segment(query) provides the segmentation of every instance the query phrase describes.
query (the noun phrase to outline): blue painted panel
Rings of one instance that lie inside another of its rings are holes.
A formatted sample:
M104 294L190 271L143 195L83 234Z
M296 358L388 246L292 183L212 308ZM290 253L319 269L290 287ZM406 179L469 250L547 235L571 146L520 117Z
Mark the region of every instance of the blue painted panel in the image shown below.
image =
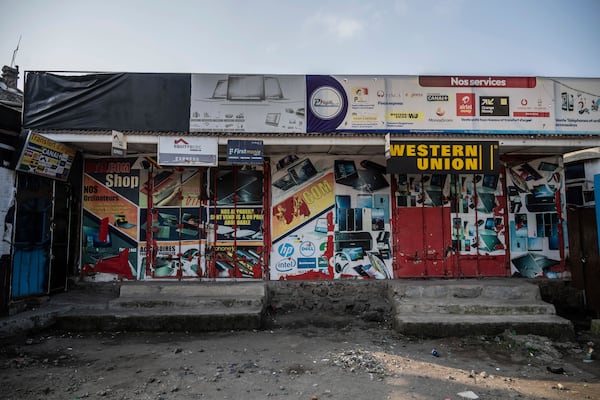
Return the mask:
M14 255L13 265L12 292L11 297L14 298L47 293L47 287L49 266L48 259L48 249L45 247L34 246L32 247L16 247Z

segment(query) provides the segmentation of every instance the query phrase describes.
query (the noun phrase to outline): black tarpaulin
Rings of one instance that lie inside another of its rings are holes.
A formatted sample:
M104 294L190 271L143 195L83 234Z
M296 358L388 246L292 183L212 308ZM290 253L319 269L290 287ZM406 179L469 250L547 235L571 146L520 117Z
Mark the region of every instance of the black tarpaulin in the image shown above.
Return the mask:
M43 72L28 72L26 78L24 96L24 105L23 126L28 129L63 129L145 131L177 131L184 132L189 130L190 91L190 74L118 73L107 73L65 76Z

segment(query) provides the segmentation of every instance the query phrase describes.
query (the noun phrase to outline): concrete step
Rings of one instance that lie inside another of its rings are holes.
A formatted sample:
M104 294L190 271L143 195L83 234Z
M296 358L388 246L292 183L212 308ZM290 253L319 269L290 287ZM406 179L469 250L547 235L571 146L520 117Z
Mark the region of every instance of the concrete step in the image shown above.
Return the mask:
M145 297L168 296L173 297L209 297L214 298L218 297L241 296L260 296L264 297L266 293L265 283L261 281L235 282L166 282L162 281L142 282L125 282L120 286L119 298L134 297L136 298Z
M119 297L110 299L105 303L107 307L94 309L78 308L57 316L55 326L60 329L69 330L92 331L102 330L107 331L119 330L136 331L183 331L198 332L232 330L247 330L258 329L262 327L266 294L265 283L261 281L235 282L174 282L155 281L151 282L124 282L119 289Z
M245 307L252 306L260 308L264 301L264 296L233 296L235 295L210 297L208 296L189 296L185 297L168 295L158 295L154 297L138 296L136 297L132 296L122 297L109 301L108 308L112 310L125 309L156 308L169 308L175 310L185 308L193 308L199 310L205 309Z
M422 298L402 299L394 298L394 305L395 313L399 315L410 314L450 314L454 315L459 314L484 315L503 315L556 314L555 307L551 304L536 300L506 300L508 301L474 298L476 299L436 298L428 298L424 302Z
M516 279L502 280L490 279L471 280L420 281L397 281L390 283L389 299L392 306L392 320L395 328L400 334L433 337L476 335L497 335L508 329L520 333L529 333L558 338L573 338L574 328L569 320L557 316L554 305L542 301L538 286L527 281Z
M511 330L518 334L535 334L557 339L572 339L574 335L574 328L570 321L555 315L542 314L524 315L454 315L429 313L427 314L415 314L395 315L393 322L395 330L399 333L410 336L431 337L435 338L453 336L490 335L497 335L507 330Z
M230 308L217 308L199 309L195 308L181 309L174 309L170 307L143 309L124 310L118 311L110 310L90 312L90 310L73 311L57 315L54 327L58 329L73 331L86 331L90 332L99 331L180 331L199 332L260 329L262 325L263 308L254 306L240 307Z
M507 301L520 300L541 300L541 295L538 286L526 281L518 280L480 279L473 279L469 280L444 280L422 281L418 282L412 281L391 281L390 286L394 297L403 298L430 298L439 299L443 298L456 299L491 299L496 300L503 299Z

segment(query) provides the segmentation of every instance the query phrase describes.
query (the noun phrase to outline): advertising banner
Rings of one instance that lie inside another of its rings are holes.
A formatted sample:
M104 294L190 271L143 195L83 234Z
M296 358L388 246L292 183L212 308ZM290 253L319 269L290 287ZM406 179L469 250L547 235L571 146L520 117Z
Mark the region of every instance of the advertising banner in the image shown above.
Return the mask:
M556 130L564 132L594 132L596 133L600 131L600 80L596 79L570 78L557 78L552 80L554 87L555 108L556 122Z
M190 132L257 132L264 133L273 132L302 133L306 132L305 119L305 83L303 75L290 76L286 75L255 75L193 74L191 78L190 126Z
M529 131L554 132L554 114L553 83L533 77L493 77L447 76L307 76L307 132L353 131L410 132L432 131L437 132L474 132L521 133Z
M76 151L61 143L55 142L41 135L30 132L28 136L20 158L17 164L17 170L59 180L66 181L68 177L72 163L75 157Z

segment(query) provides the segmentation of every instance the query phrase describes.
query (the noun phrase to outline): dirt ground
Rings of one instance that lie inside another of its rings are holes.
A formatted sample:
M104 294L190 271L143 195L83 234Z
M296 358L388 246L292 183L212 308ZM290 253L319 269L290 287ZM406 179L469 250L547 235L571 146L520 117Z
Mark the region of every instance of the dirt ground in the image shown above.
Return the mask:
M432 340L403 337L384 327L334 329L310 328L200 334L172 333L114 333L80 334L61 332L49 332L1 340L0 345L0 397L8 400L53 399L237 399L404 399L437 400L474 398L487 399L600 399L600 360L586 362L589 339L579 337L580 342L552 342L540 336L519 336L507 332L496 337L473 337Z

